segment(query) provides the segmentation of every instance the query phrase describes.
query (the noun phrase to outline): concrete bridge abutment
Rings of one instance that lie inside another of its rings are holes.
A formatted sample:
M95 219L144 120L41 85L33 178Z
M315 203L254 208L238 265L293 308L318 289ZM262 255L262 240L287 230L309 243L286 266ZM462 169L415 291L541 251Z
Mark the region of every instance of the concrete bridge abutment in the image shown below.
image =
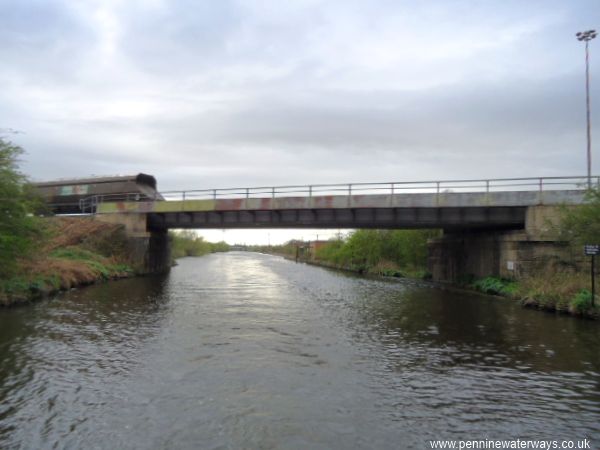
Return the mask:
M161 273L169 270L171 266L171 245L167 230L152 230L147 227L147 214L116 213L114 214L97 214L94 219L106 223L120 224L124 227L127 238L127 242L131 264L137 273L144 274Z
M458 282L472 278L480 278L488 276L494 276L512 279L517 279L532 275L561 266L578 264L577 255L573 255L573 249L558 237L558 227L562 211L560 206L549 206L540 205L527 207L524 228L516 230L497 229L444 231L443 237L430 241L428 265L434 281Z

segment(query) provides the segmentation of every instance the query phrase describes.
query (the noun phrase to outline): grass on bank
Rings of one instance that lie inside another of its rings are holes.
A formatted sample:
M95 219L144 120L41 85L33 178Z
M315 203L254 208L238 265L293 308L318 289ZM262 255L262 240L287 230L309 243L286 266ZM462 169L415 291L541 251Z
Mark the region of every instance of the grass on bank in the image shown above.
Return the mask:
M20 275L0 280L0 305L7 305L25 301L36 297L50 294L62 290L67 290L73 287L91 284L99 281L127 277L134 274L133 269L126 264L116 262L98 255L90 256L71 249L65 249L66 254L58 253L37 258L23 264ZM79 257L74 256L73 253L79 253Z
M56 260L66 263L68 261L84 264L98 276L104 279L109 279L124 274L133 273L133 269L127 264L116 262L97 253L75 246L60 248L51 252L50 256Z
M0 278L0 305L9 305L77 286L90 284L100 281L131 276L135 272L129 263L125 235L121 227L117 225L101 223L88 218L69 218L68 217L39 219L40 226L43 230L35 244L35 250L16 261L19 270L12 275Z
M589 276L580 273L551 271L545 274L526 277L518 281L511 280L495 277L488 277L472 280L462 285L489 294L500 295L517 299L525 306L551 311L554 311L595 318L600 317L600 310L597 297L596 304L592 308L592 295L587 287L590 283Z

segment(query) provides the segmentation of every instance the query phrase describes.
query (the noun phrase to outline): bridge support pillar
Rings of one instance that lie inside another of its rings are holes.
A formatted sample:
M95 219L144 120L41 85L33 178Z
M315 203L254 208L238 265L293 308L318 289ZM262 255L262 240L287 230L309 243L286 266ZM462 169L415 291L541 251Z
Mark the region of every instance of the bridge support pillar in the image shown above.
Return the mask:
M138 213L113 213L111 214L97 214L94 220L110 223L121 224L125 229L128 240L131 264L138 273L143 274L159 273L170 270L171 264L170 242L166 230L148 230L147 223L147 215Z
M429 270L436 281L458 282L473 277L479 278L491 275L511 278L516 276L519 270L519 244L527 239L525 233L517 231L500 232L486 231L466 231L462 232L445 232L443 237L432 241L429 245Z
M445 231L443 237L430 241L428 264L433 279L437 281L454 282L489 276L517 279L566 265L577 266L581 258L567 245L558 238L557 227L561 214L560 208L553 206L534 206L527 209L524 230L477 230Z

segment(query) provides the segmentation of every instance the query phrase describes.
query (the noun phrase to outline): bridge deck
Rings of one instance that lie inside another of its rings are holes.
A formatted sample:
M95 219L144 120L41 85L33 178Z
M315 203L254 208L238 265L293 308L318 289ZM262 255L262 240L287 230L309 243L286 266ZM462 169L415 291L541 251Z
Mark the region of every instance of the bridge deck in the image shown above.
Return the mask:
M526 207L538 205L579 204L584 201L584 190L547 190L543 191L524 191L476 193L430 193L367 195L340 195L296 197L246 198L162 201L148 202L125 202L99 203L97 214L124 213L148 214L148 225L152 228L253 228L258 227L281 228L511 228L524 228Z

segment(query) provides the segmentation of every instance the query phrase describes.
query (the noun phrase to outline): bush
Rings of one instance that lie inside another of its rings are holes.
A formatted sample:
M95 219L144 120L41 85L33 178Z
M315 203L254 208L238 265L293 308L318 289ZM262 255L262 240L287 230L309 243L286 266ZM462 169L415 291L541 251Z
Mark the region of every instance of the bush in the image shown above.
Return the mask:
M573 312L581 314L585 313L592 309L592 293L586 289L582 289L575 295L571 301L570 305Z
M320 248L316 254L316 259L336 266L361 272L368 272L389 276L400 277L406 275L413 276L418 275L425 276L427 260L427 240L439 235L439 231L435 230L357 230L349 235L345 240L337 239Z
M501 295L510 295L514 294L517 288L517 284L513 281L501 278L489 276L475 281L472 284L474 288L480 291L488 294Z
M317 249L315 257L318 260L329 262L337 265L341 265L341 249L344 245L344 241L340 239L332 239L325 245Z
M192 231L183 231L181 232L174 232L170 233L172 245L171 252L174 259L186 256L201 256L209 253L229 251L230 247L227 243L223 241L216 243L212 243L205 241L202 237L198 236Z
M584 205L569 208L564 207L560 227L560 233L562 238L566 240L579 245L600 243L600 186L596 185L587 191L585 196L586 202Z

